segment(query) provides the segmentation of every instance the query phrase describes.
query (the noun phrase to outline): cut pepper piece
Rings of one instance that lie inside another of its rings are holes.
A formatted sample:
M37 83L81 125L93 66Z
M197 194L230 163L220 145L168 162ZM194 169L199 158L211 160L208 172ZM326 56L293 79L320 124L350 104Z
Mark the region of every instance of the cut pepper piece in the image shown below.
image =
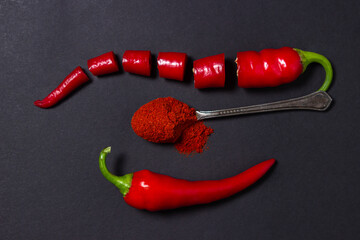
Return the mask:
M194 61L193 66L194 82L195 88L199 89L204 88L210 88L225 87L225 55L223 54L216 55L207 57Z

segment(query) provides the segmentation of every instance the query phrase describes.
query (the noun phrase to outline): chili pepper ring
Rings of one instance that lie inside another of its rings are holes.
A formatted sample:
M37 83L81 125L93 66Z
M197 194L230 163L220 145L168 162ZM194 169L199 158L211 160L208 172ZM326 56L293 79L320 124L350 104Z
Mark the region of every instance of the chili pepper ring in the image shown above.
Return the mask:
M89 71L94 75L97 76L113 73L119 71L118 63L116 59L116 57L113 51L111 51L101 55L88 60L87 63Z
M183 81L187 59L187 55L185 53L171 52L160 52L158 55L157 62L158 64L159 76L163 78L172 79L180 81Z
M198 89L205 88L210 88L225 87L225 53L207 57L194 61L193 65L194 83L194 87Z
M151 74L151 52L149 51L133 50L128 50L124 52L122 60L122 63L124 71L127 72L146 76L150 76Z

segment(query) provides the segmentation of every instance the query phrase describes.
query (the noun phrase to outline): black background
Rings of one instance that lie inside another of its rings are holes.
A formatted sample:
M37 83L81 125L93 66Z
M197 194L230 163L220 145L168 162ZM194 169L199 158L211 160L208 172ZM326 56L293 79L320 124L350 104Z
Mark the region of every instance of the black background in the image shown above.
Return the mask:
M316 1L312 0L294 1L135 1L36 1L0 1L1 102L0 183L0 239L356 239L360 236L359 198L360 153L358 124L360 119L359 103L360 1ZM335 100L328 112L292 111L209 120L205 122L215 130L208 143L209 149L203 153L188 157L180 154L170 145L158 145L147 142L134 134L130 125L132 114L142 105L154 98L172 96L200 110L211 110L270 102L305 95L319 88L324 78L324 72L321 66L314 64L294 83L274 88L245 90L237 87L234 60L238 51L283 47L289 46L320 53L328 57L333 64L335 76L329 93ZM126 205L117 189L102 176L98 168L98 155L101 149L109 145L113 147L107 163L112 172L120 174L146 169L180 178L192 180L219 179L234 175L262 161L273 157L277 159L277 165L264 179L247 190L228 199L207 205L154 213L137 210ZM43 109L34 106L33 102L44 97L61 82L64 77L79 65L86 69L86 60L112 50L120 57L128 49L151 50L155 58L158 51L173 51L186 52L192 60L221 53L226 55L227 87L223 89L198 90L193 87L190 64L185 82L160 79L154 65L153 77L147 78L122 72L98 78L90 75L92 81L52 109Z

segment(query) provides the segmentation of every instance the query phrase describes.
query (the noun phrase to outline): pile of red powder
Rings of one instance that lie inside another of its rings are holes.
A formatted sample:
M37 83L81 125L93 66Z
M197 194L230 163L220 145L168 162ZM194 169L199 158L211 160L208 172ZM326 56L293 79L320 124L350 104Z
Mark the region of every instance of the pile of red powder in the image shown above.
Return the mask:
M144 105L137 110L133 116L131 123L134 132L139 136L149 141L157 143L174 143L177 150L181 153L189 154L193 152L203 153L209 135L213 133L213 129L208 127L201 121L197 121L195 109L182 102L171 97L167 97L165 98L158 98Z
M180 152L182 153L189 154L194 151L198 152L199 153L203 152L205 146L209 135L213 133L215 131L209 127L205 126L206 125L202 122L204 121L199 121L190 126L184 130L181 136L177 142L175 144L176 149Z

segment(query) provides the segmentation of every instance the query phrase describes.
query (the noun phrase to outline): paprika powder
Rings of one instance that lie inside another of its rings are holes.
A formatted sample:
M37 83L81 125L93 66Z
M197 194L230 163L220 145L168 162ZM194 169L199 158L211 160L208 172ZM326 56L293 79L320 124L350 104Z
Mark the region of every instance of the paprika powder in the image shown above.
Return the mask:
M212 129L204 125L203 121L197 121L195 109L180 101L171 97L166 97L153 100L139 108L134 114L131 121L132 128L137 135L151 142L160 143L174 143L178 151L182 153L190 153L194 151L201 153L207 141L208 137L213 131Z
M188 154L192 153L193 152L202 153L206 144L208 138L214 131L214 130L204 124L203 121L198 121L190 126L184 130L181 136L177 142L175 144L176 149L181 153Z

